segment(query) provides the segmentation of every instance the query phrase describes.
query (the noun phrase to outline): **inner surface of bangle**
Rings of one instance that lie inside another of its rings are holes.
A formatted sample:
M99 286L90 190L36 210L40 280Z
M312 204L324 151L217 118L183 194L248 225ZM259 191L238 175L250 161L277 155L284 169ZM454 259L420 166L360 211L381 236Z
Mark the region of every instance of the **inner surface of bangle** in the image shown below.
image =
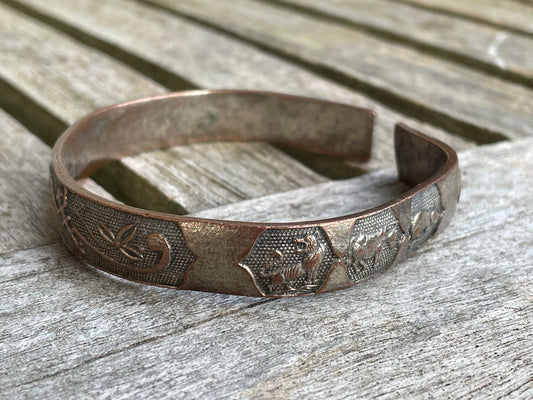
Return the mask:
M166 96L134 102L108 108L87 117L70 128L60 150L63 164L72 178L87 176L108 161L150 150L191 143L219 141L258 141L280 143L305 150L351 159L366 160L370 157L374 113L369 110L329 102L282 95L253 92L221 92L209 93L197 92Z

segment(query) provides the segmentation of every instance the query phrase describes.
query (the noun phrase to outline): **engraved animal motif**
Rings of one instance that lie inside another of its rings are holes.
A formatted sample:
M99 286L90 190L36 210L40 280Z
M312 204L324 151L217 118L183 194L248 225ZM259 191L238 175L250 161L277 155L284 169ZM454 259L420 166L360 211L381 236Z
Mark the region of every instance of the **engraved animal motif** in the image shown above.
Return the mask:
M303 269L307 272L307 284L312 285L316 282L318 266L319 266L324 258L326 251L325 245L323 243L319 243L314 235L308 235L300 239L294 237L293 242L297 245L296 254L306 253L306 256L302 262Z
M396 235L394 231L388 232L386 228L382 228L377 233L371 234L364 234L360 235L356 238L352 239L351 248L351 261L353 266L361 272L368 269L371 265L375 266L378 260L384 245L387 243L389 247L394 249L398 247Z
M306 272L301 263L289 266L279 266L283 260L283 254L278 250L274 250L271 255L272 259L266 266L262 267L259 271L260 276L265 277L270 277L271 281L268 288L271 293L276 288L286 284L288 290L297 290L292 285L293 282L301 276L305 274Z
M437 223L440 218L440 214L436 211L420 211L413 217L411 229L411 236L415 239L426 233L428 229L432 227Z
M298 290L292 285L296 280L302 276L306 276L306 283L307 287L314 286L317 278L317 270L325 255L326 250L324 244L318 242L314 235L308 235L302 238L294 238L292 242L296 245L295 254L305 254L305 258L302 261L292 265L286 266L281 265L284 258L282 253L278 250L273 251L271 255L272 259L268 264L262 267L259 271L260 277L271 277L271 282L268 286L270 292L279 287L285 285L289 291Z

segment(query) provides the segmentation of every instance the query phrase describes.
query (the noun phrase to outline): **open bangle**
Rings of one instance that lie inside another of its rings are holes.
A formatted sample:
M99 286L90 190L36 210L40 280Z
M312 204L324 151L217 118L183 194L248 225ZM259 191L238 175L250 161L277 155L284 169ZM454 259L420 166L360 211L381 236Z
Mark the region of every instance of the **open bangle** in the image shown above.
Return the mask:
M84 189L74 180L88 175L107 162L144 151L182 144L210 141L258 141L273 142L341 157L365 160L370 156L374 111L331 102L264 92L222 90L182 92L112 106L92 113L73 125L58 139L53 151L50 179L51 196L58 218L62 237L68 248L85 262L104 271L135 281L168 287L255 296L284 296L307 295L345 288L395 265L448 225L456 207L460 191L460 175L456 153L448 145L398 124L394 136L399 179L412 188L393 200L367 211L335 218L294 223L259 223L207 219L149 211L113 202Z

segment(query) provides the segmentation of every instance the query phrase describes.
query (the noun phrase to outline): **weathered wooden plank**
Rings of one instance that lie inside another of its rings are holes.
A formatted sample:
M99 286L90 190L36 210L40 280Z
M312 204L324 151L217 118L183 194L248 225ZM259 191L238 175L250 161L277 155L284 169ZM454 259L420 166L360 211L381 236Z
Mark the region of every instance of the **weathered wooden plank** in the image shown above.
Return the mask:
M38 246L60 240L57 233L56 223L47 208L51 207L47 187L51 151L43 142L29 132L0 108L0 167L2 171L0 178L0 253L8 252ZM86 178L78 182L84 187L108 199L117 200L91 179Z
M221 317L234 312L239 308L260 304L265 300L188 292L178 292L136 284L113 278L81 264L66 252L62 245L54 244L6 254L0 256L0 301L0 313L6 320L0 338L0 357L10 367L0 378L0 386L6 388L24 383L41 380L45 376L63 373L82 364L95 357L99 358L128 348L140 340L152 341L159 337L170 336L184 332L192 326L215 316ZM363 207L369 207L389 199L402 189L390 181L388 174L374 173L350 181L350 190L357 192L367 191L370 183L385 182L385 189L361 197ZM339 181L341 189L313 187L307 189L308 194L321 190L329 198L330 205L346 185ZM233 206L232 215L238 218L245 217L249 212L248 206L244 201ZM264 198L271 211L277 206L279 200ZM54 332L63 332L59 341L49 341ZM52 347L60 349L53 358L47 357ZM302 212L288 207L289 217ZM32 369L24 370L18 366L32 364ZM331 206L320 204L317 212ZM45 293L40 290L28 290L35 287L46 288ZM23 320L13 317L22 314ZM90 348L86 343L92 337Z
M343 398L347 395L422 398L438 393L444 397L497 397L512 394L519 399L531 395L532 319L531 283L533 247L529 230L532 225L531 200L533 193L533 139L476 149L460 157L463 169L463 194L457 214L448 230L403 265L349 290L313 297L284 299L243 305L241 309L201 323L187 322L193 315L188 308L198 303L224 313L220 301L238 302L240 298L209 294L199 300L197 294L145 287L97 275L92 269L66 265L70 259L57 260L57 248L50 252L52 261L42 261L42 274L21 276L16 284L0 283L3 312L14 310L20 318L3 326L2 354L12 367L0 375L5 396L50 398L56 396L117 397L128 396L231 398L289 397L294 398ZM21 269L34 268L35 263L22 261L48 256L43 249L35 253L19 254ZM58 262L66 267L62 270L49 267ZM3 256L1 264L14 264ZM322 194L336 196L327 190Z
M121 202L116 199L109 193L103 188L95 182L90 178L84 178L79 180L78 179L78 183L84 187L86 189L100 196L120 203Z
M122 164L133 170L144 170L143 175L148 178L150 183L166 194L170 200L185 205L189 212L207 209L215 205L226 204L249 198L259 197L266 194L306 186L327 180L273 147L260 143L237 143L229 145L225 143L210 143L171 148L167 151L159 151L144 153L137 156L124 158Z
M412 4L432 10L438 11L449 14L459 18L469 18L475 21L488 23L511 31L522 32L528 34L533 33L533 24L531 20L533 12L532 9L532 3L528 1L515 1L511 0L503 2L499 0L485 0L481 1L471 0L452 1L440 0L401 0L402 2Z
M42 142L7 114L4 110L0 109L0 254L33 247L55 242L59 240L55 219L49 211L51 206L48 191L48 173L51 155L50 149ZM91 179L85 179L79 183L88 189L104 197L112 199L114 198Z
M0 253L39 246L60 240L57 234L56 224L48 210L50 206L48 190L48 173L51 157L51 150L40 140L28 131L17 121L7 114L4 110L0 109L0 166L1 170L0 181ZM106 198L116 201L112 196L90 178L86 178L78 181L83 187Z
M59 237L53 215L48 211L49 205L47 186L48 174L48 168L50 161L50 150L46 145L31 134L17 122L0 109L0 253L38 246L56 241Z
M65 372L92 358L122 351L136 344L140 340L152 340L179 333L203 321L223 316L257 303L257 299L232 296L216 295L198 292L177 292L119 280L83 265L68 252L62 244L53 244L6 254L0 256L0 285L2 289L0 311L2 326L0 330L0 357L2 366L0 374L1 398L14 398L7 393L8 387L18 392L17 386L25 382L41 380L44 376Z
M98 52L67 38L55 31L27 18L7 7L0 5L0 76L67 125L95 109L110 104L140 97L164 93L165 89L144 76ZM171 198L181 209L196 210L245 198L289 189L325 180L320 176L269 145L236 146L219 144L191 147L186 153L178 150L157 152L129 159L117 167L120 173L130 172L133 181L125 182L122 175L113 181L122 185L124 197L139 206L165 208ZM244 175L250 168L263 171L265 178L261 180L241 180L234 178ZM196 184L193 194L191 187L194 180L201 182L209 181L209 185ZM207 158L205 154L213 154L223 152L224 156ZM172 174L167 171L180 169L181 174ZM231 169L225 165L228 159L232 160ZM202 167L195 164L200 158L203 162ZM132 194L132 187L140 189Z
M369 209L397 196L407 189L406 185L398 181L396 174L390 170L380 170L355 178L339 181L321 183L313 186L312 192L308 187L256 198L197 212L191 215L204 218L269 222L289 222L330 218L362 211Z
M337 0L325 2L318 2L310 0L272 0L272 2L292 7L296 6L296 10L305 13L316 13L320 16L333 19L335 22L367 30L373 33L414 46L446 58L450 58L533 87L533 38L484 24L452 16L389 0ZM529 16L529 22L533 27L533 8ZM500 2L499 9L505 9L507 5ZM476 9L482 9L477 1Z
M504 81L500 79L401 45L378 39L361 32L308 16L303 16L281 7L263 3L238 0L227 3L208 1L183 0L179 2L168 0L150 0L150 2L215 27L240 38L279 53L290 59L354 87L362 88L376 98L413 115L482 142L504 137L515 138L533 135L532 91L520 85Z
M322 98L375 109L379 115L376 127L374 160L364 168L391 167L393 162L392 141L392 129L396 122L403 121L433 136L440 138L459 150L470 145L468 141L398 113L367 97L354 92L259 50L254 46L247 45L168 13L128 1L80 1L75 4L68 1L53 0L44 5L37 1L26 0L12 3L28 5L38 12L82 31L83 35L95 37L160 67L184 78L196 85L209 88L235 88L269 90ZM178 37L181 40L168 40L169 36ZM142 23L143 29L136 29Z
M0 289L2 324L0 332L0 387L5 398L20 397L204 397L208 398L315 397L342 398L349 394L365 397L429 397L438 393L448 397L531 396L531 289L531 239L526 235L533 222L531 214L533 142L525 141L515 144L504 144L461 155L465 187L457 218L448 231L414 259L376 279L351 290L321 297L265 302L228 296L163 290L111 279L77 263L58 244L1 255L0 260ZM386 184L382 195L392 195L395 190L386 172L350 182L353 187L324 184L307 190L322 199L314 209L312 200L297 215L315 215L338 201L344 207L351 193L366 190L373 179ZM275 196L263 212L279 208L283 199ZM241 213L227 209L228 215L250 215L244 202ZM379 202L379 198L368 197L370 202Z

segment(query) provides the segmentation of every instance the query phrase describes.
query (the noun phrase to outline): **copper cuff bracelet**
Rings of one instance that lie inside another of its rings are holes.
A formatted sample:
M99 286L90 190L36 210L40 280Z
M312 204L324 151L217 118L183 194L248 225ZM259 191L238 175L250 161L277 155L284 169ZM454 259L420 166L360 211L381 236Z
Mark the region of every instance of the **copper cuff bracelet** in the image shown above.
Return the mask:
M173 94L116 105L94 112L73 125L58 139L53 151L50 180L51 197L59 220L62 237L67 247L85 262L104 271L130 280L167 287L255 296L284 296L307 295L345 288L395 265L448 225L455 211L460 191L460 175L456 153L446 144L418 133L400 124L395 127L395 147L399 179L412 188L391 201L367 211L336 218L295 223L260 223L205 219L149 211L113 202L89 192L74 180L86 176L109 161L141 152L175 145L209 141L258 141L273 142L340 157L367 160L370 155L374 112L343 104L271 93L246 91L194 91Z

